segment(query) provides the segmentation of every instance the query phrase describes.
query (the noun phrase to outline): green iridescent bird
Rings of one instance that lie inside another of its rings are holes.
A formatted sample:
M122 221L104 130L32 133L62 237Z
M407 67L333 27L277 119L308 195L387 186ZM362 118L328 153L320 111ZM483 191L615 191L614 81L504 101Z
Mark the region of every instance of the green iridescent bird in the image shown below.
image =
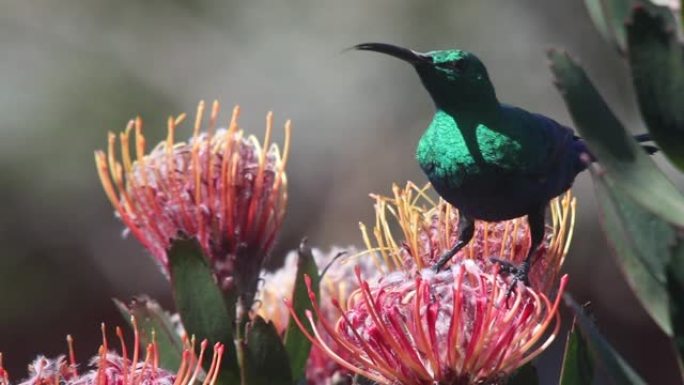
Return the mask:
M442 50L423 53L385 43L366 43L357 45L355 49L373 51L389 55L412 64L437 107L432 121L418 143L416 155L417 161L435 189L445 200L458 209L461 215L461 231L458 242L446 253L440 257L434 269L439 270L462 248L468 244L474 234L474 220L498 221L527 216L531 235L531 247L527 257L519 266L496 258L491 259L502 265L501 271L513 275L514 283L518 281L528 284L527 274L534 254L544 237L546 208L550 200L558 196L570 188L577 174L587 168L587 160L593 160L583 140L575 135L572 130L547 117L499 102L484 65L474 54L460 50ZM635 138L640 141L650 141L648 135L640 135ZM650 154L656 150L653 146L644 146Z

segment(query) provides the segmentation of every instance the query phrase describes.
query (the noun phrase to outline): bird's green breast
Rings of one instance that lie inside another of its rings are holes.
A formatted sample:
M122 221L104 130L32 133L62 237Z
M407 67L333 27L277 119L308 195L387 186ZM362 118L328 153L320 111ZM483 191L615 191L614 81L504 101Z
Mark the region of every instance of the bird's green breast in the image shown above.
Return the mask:
M524 152L523 144L518 136L509 133L497 126L496 130L476 121L458 121L444 111L437 111L430 125L419 141L416 157L422 169L427 173L430 180L434 183L446 184L450 187L459 187L468 178L486 177L490 174L523 169L529 165Z

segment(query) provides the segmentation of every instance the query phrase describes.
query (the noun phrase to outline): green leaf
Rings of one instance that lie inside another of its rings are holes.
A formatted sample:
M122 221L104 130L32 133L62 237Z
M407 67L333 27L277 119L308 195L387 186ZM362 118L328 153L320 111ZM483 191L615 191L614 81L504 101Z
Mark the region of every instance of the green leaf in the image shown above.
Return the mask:
M572 327L568 334L566 342L561 371L559 385L585 385L593 383L594 371L594 361L589 350L587 343L576 327L576 321L573 321Z
M507 384L510 385L535 385L539 384L539 381L536 368L532 364L528 362L516 371L510 378Z
M172 320L167 312L163 310L157 302L146 296L135 297L128 305L114 298L114 303L130 324L131 320L131 316L135 317L139 331L141 346L143 348L152 342L154 334L159 355L159 362L161 367L168 370L173 371L177 370L180 366L182 358L182 353L184 349L183 343L175 328Z
M605 40L614 45L620 51L624 51L625 43L625 34L622 26L622 22L627 15L629 0L585 0L584 2L590 17L598 30Z
M287 353L279 335L272 323L264 321L262 317L256 316L256 318L247 325L246 344L244 351L244 371L246 378L245 383L251 385L292 385L293 381Z
M601 335L584 311L568 294L564 296L567 305L571 307L575 314L576 318L576 324L581 331L593 355L597 360L606 369L607 374L611 376L615 384L626 385L646 385L646 383L612 347Z
M632 19L627 25L628 56L633 80L641 112L656 143L675 165L684 171L684 52L677 36L677 23L668 7L636 7L632 13Z
M306 243L304 239L299 246L298 253L297 274L293 291L292 300L292 305L295 312L300 319L306 319L305 310L311 308L311 303L305 281L304 275L310 276L312 289L318 296L319 288L319 277L318 268L314 260L310 247ZM285 345L291 364L292 377L296 379L303 377L311 346L310 342L299 329L294 321L290 321L285 336Z
M674 229L668 224L636 204L620 190L611 187L608 176L592 170L597 197L602 228L615 253L614 254L627 282L645 309L666 334L672 335L672 327L665 271L672 257L670 246L676 242Z
M168 254L174 298L176 306L188 335L193 335L200 341L206 339L211 343L222 342L226 348L219 377L219 383L236 383L238 378L237 361L233 347L233 328L235 316L235 296L225 296L217 285L213 274L204 257L198 244L193 240L176 240Z
M635 141L628 134L589 80L585 72L566 53L552 50L549 54L557 85L566 103L577 129L586 141L589 148L599 161L604 172L609 176L614 188L622 190L641 206L666 221L679 227L684 227L684 200L679 192Z

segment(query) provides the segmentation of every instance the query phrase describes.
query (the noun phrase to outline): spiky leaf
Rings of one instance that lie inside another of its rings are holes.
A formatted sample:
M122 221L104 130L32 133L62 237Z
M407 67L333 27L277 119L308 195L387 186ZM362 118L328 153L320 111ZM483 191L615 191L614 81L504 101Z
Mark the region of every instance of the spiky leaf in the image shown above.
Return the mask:
M576 318L576 323L585 339L593 355L596 359L606 370L616 384L627 385L645 385L646 383L614 349L604 338L598 331L593 323L585 313L583 309L567 294L565 298L567 304L571 307L575 314Z
M641 112L655 141L662 150L680 169L684 170L684 96L684 52L677 37L677 24L668 7L652 7L648 8L639 6L634 9L630 21L627 25L628 56L633 80Z
M221 374L219 376L219 383L235 383L238 377L237 362L233 347L233 335L232 331L235 317L235 301L234 296L224 295L217 285L212 272L206 262L199 245L193 240L176 240L168 254L174 298L179 313L184 326L189 335L194 335L200 341L205 339L212 343L221 342L227 347L222 364Z
M669 308L669 298L666 285L665 269L671 259L671 249L668 247L676 241L676 237L671 226L640 207L618 189L611 189L606 175L594 172L594 184L599 204L601 223L603 230L615 252L616 259L628 283L643 306L662 330L668 335L672 334L671 314Z
M247 325L246 341L246 345L244 349L244 371L246 378L245 383L251 385L292 385L293 383L288 356L280 337L272 323L264 321L262 317L256 316L256 318Z
M677 234L682 227L684 199L633 139L628 136L620 123L612 113L588 79L583 70L565 54L556 52L551 54L554 72L558 79L560 88L577 126L585 138L591 150L599 160L600 165L593 173L602 214L604 231L617 252L620 264L631 286L649 313L666 333L672 334L666 287L665 269L673 258L674 246L680 242Z
M292 306L297 315L301 319L306 319L305 310L311 308L311 303L305 281L305 275L310 276L312 289L318 296L319 286L319 277L318 268L314 260L311 249L303 239L298 249L297 273L292 298ZM292 373L293 378L298 379L303 377L311 346L310 342L296 325L296 322L289 322L285 337L285 346L289 356Z
M577 328L575 320L567 337L562 365L559 385L584 385L593 383L594 371L594 361L586 341Z
M169 314L161 308L157 302L146 296L141 296L135 298L127 304L114 298L113 300L115 304L124 317L130 324L131 316L135 317L140 336L142 347L146 346L151 343L153 334L157 346L159 357L159 363L161 367L172 371L178 369L182 359L183 345L182 341L174 326Z
M679 192L635 141L629 135L590 81L582 68L564 52L552 50L549 54L556 82L570 112L576 127L586 141L589 148L598 159L606 174L610 176L611 188L621 189L637 203L660 218L674 225L684 228L684 200Z

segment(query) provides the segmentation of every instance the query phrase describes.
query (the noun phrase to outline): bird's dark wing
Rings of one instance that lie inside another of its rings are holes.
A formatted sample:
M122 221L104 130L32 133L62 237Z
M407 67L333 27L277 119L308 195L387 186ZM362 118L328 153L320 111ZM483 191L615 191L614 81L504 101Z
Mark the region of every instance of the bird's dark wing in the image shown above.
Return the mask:
M521 174L534 178L545 178L571 163L579 162L579 155L584 143L577 141L573 130L543 115L530 112L521 108L506 105L502 105L502 115L506 125L512 127L509 132L517 137L518 142L522 145L521 151L525 160L525 167L520 169Z

